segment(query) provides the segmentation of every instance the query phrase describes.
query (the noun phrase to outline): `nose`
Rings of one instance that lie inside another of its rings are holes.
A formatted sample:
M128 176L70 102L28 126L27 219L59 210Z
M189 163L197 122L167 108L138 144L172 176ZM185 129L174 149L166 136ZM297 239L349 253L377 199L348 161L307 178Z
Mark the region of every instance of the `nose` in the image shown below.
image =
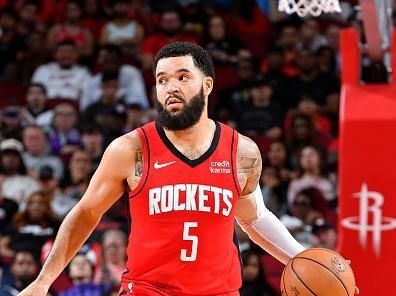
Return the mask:
M167 86L167 91L169 94L176 93L180 93L179 82L177 79L170 79Z

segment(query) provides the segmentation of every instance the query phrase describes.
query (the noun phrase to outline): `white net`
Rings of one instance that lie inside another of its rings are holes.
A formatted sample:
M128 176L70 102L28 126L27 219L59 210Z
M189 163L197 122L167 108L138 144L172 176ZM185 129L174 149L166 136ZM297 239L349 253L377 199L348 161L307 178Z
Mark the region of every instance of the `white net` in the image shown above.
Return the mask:
M301 17L305 17L306 15L319 16L322 12L327 13L337 12L341 12L341 8L338 0L279 0L278 9L289 14L296 13Z

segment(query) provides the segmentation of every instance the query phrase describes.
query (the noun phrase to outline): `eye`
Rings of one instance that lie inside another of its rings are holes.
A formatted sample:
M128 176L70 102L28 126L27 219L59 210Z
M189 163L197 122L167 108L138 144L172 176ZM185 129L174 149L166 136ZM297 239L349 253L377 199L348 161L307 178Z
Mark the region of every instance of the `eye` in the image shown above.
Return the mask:
M181 76L180 76L179 80L182 81L188 81L189 77L188 75L183 75Z
M159 78L158 81L159 84L165 84L166 83L166 79L164 78Z

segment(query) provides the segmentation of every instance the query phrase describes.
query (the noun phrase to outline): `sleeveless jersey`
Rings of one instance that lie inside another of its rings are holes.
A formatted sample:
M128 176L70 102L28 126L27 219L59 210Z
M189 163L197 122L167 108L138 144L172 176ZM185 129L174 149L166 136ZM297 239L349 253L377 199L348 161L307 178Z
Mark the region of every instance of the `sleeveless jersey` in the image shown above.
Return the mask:
M210 148L198 159L190 160L174 147L161 127L152 122L138 129L143 145L143 174L138 186L129 195L129 207L132 221L127 252L127 270L121 280L132 285L149 287L173 295L236 295L241 285L241 263L238 246L234 231L235 208L240 195L240 189L236 172L237 132L225 125L216 122L216 129Z

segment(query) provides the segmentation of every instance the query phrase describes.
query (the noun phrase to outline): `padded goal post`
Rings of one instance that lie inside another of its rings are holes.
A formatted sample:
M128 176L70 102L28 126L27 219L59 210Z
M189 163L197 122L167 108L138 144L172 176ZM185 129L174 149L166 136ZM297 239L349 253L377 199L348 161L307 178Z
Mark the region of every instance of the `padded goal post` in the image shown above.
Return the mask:
M339 252L346 258L350 259L356 276L356 281L362 296L385 295L394 295L395 280L394 275L394 264L396 260L396 73L393 71L390 84L365 84L360 82L361 64L358 32L354 29L344 29L341 33L341 64L342 86L340 119L339 174ZM394 42L390 49L390 57L396 57L396 47ZM396 70L396 58L392 58L392 68Z

